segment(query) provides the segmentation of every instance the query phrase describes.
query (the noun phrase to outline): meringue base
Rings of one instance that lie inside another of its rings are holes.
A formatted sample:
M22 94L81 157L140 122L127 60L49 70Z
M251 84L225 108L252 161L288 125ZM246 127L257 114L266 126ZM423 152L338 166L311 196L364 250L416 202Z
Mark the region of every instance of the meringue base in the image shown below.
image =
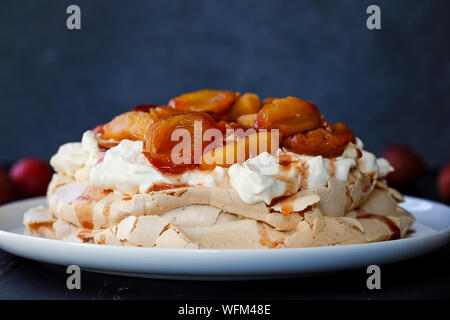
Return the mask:
M388 187L384 181L374 178L364 183L357 182L349 187L335 179L330 180L327 186L298 192L293 196L271 206L262 202L251 205L242 201L234 190L221 188L185 187L126 196L113 192L101 193L100 198L93 195L87 200L82 196L93 186L87 182L80 182L56 173L49 187L47 196L49 205L31 209L24 214L24 222L27 234L40 237L68 241L113 245L170 248L215 249L243 249L288 248L327 246L366 243L403 238L414 221L414 217L397 205L403 199L398 192ZM287 201L292 210L287 214L283 214L283 201Z
M219 209L204 205L193 205L172 210L163 215L131 216L124 219L118 224L107 228L95 229L86 229L67 222L59 218L54 219L47 207L40 207L29 210L25 217L26 233L30 235L59 240L112 245L166 248L211 249L250 249L316 247L376 242L404 237L407 231L414 221L413 217L407 212L400 208L386 216L361 214L356 211L349 212L348 216L340 217L322 216L318 209L304 214L304 218L299 222L294 230L280 231L264 222L246 218L241 218L235 215L223 212Z

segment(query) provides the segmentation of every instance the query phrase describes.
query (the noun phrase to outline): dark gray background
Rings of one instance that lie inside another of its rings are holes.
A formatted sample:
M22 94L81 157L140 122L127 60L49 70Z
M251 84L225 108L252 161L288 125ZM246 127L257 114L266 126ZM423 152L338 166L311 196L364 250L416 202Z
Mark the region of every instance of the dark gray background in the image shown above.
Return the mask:
M437 167L450 160L450 92L450 1L352 1L348 0L336 1L194 1L58 1L0 1L0 162L10 162L24 156L37 156L48 159L61 143L79 140L83 131L110 120L114 115L141 103L164 103L180 93L201 88L214 88L257 92L263 97L291 95L314 101L329 120L346 122L365 143L367 148L377 152L391 142L407 142L422 153L431 167ZM69 31L66 27L66 9L69 4L78 4L82 11L82 31ZM371 4L379 4L382 12L382 30L370 31L366 28L366 7Z

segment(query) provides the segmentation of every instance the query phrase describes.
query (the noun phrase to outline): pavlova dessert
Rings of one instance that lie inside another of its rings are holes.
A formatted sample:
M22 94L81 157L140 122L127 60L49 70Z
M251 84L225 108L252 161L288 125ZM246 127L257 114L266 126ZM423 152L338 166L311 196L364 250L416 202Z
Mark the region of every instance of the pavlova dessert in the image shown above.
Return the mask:
M175 97L166 105L141 105L116 117L112 121L84 133L81 142L63 144L51 160L55 173L47 191L48 205L31 209L23 216L27 234L42 237L67 241L114 245L168 248L214 249L231 248L287 248L344 245L398 239L404 237L415 218L398 206L403 196L388 186L383 178L393 169L387 161L363 149L363 144L346 125L329 123L313 103L293 97L260 99L257 94L214 90L201 90Z

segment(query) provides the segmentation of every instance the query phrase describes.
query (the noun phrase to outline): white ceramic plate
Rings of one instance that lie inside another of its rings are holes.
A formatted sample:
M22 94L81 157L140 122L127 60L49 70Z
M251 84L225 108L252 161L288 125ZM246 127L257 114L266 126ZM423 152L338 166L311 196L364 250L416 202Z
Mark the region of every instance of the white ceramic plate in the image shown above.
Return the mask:
M109 246L73 243L27 236L23 235L22 216L27 209L46 203L44 198L39 198L16 202L0 207L0 248L16 255L40 261L67 266L73 264L87 270L104 273L153 278L180 279L209 279L224 280L278 278L363 267L373 264L382 264L395 262L424 254L448 243L450 236L450 207L438 203L406 196L406 202L401 205L415 215L417 221L411 228L416 231L404 239L367 244L330 247L259 250L207 250L171 249Z

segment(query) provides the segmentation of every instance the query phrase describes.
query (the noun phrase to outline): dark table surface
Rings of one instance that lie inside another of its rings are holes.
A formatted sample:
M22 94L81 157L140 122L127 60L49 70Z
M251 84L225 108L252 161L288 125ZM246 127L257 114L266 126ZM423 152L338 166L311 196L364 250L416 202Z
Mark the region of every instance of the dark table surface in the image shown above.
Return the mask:
M366 286L367 275L365 268L336 273L281 280L247 281L235 282L155 280L112 276L82 271L81 278L81 290L68 290L66 286L67 275L65 267L36 262L15 256L0 250L0 299L156 299L357 299L450 299L449 288L450 244L427 255L399 263L381 266L381 290L369 290ZM402 191L408 194L439 200L435 188L435 174L428 174Z
M0 250L0 299L114 299L118 300L137 299L265 299L273 300L282 299L361 299L365 300L378 299L449 299L449 275L450 245L429 254L415 259L394 264L381 266L381 290L369 290L366 286L367 275L365 269L358 269L350 271L315 276L281 280L249 281L236 282L159 280L130 278L92 273L85 271L81 271L81 290L68 290L66 286L67 275L65 267L41 263L17 257Z

